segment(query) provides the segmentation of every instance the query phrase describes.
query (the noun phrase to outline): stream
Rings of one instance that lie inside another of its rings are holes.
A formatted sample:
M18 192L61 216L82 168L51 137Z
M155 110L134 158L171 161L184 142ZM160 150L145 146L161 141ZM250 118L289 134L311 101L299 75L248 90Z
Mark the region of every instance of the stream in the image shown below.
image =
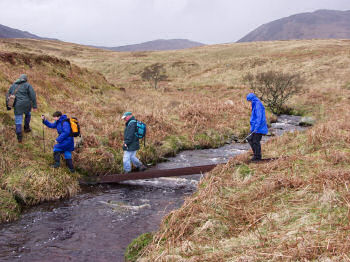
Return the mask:
M140 234L158 230L162 218L173 210L181 207L186 197L193 194L202 175L193 175L191 176L129 181L114 185L85 186L79 195L67 200L46 203L26 209L19 220L12 223L0 225L0 261L92 261L96 262L109 261L123 262L126 246ZM167 162L158 164L156 168L165 169L212 164L217 163L224 163L236 155L246 152L250 148L248 144L232 143L216 149L196 150L182 152ZM299 126L300 117L292 116L280 116L277 123L272 124L270 132L280 136L283 132L306 129ZM266 136L262 140L266 141L270 137Z

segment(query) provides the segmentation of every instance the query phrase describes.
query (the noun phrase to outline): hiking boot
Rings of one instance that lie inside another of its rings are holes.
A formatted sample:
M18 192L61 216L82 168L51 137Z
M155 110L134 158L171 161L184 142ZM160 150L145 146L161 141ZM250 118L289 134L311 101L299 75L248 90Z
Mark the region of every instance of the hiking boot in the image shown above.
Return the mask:
M23 136L22 133L16 133L18 142L21 143L22 143Z
M146 170L148 168L146 166L142 165L136 169L139 171L141 171L141 172Z
M70 172L70 173L74 173L75 171L75 170L73 166L72 159L66 159L66 164Z
M27 133L31 132L33 130L29 127L24 127L24 132Z
M258 162L262 160L262 159L257 157L253 157L251 160L251 162Z
M55 152L53 153L54 161L55 161L53 165L50 166L54 168L59 168L60 166L60 152Z
M59 168L60 166L60 162L55 162L55 163L50 166L54 168Z

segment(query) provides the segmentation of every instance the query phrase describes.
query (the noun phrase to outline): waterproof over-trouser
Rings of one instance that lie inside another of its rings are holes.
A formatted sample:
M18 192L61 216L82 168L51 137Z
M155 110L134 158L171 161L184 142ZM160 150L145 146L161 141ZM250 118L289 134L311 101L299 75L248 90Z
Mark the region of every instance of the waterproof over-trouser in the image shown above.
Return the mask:
M53 123L50 123L47 119L43 120L43 122L47 127L52 128L56 128L59 135L56 139L57 144L55 144L53 148L55 164L55 167L58 167L60 164L60 154L64 154L64 157L66 160L67 165L72 172L74 170L72 162L72 151L74 151L74 139L71 135L71 128L70 124L66 115L62 115L58 120Z
M138 168L142 167L142 164L136 156L136 152L140 149L139 140L140 139L136 136L137 126L136 120L134 116L127 121L125 125L124 136L123 151L124 149L123 164L124 172L127 173L131 171L131 162Z
M255 94L251 93L247 95L247 101L250 101L252 104L252 110L250 122L250 131L252 134L247 139L253 151L254 155L253 160L260 160L262 156L261 155L261 146L260 142L262 138L262 136L267 134L268 133L268 129L266 120L265 109L263 105L259 99L257 98Z
M25 114L25 118L24 131L29 133L30 129L31 111L32 108L36 109L37 107L36 94L33 88L27 81L26 75L21 75L21 78L15 81L11 87L6 95L6 105L9 110L7 102L9 95L16 93L15 95L16 97L14 105L14 110L16 130L17 137L20 142L22 139L22 128L23 114Z

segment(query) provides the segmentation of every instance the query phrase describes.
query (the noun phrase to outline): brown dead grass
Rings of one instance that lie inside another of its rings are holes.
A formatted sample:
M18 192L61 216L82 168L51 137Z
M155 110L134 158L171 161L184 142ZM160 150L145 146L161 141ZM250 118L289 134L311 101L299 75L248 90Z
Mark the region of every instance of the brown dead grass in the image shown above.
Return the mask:
M350 81L348 53L350 42L339 40L291 41L221 45L171 52L117 53L54 41L20 40L0 40L0 51L6 53L0 63L0 90L4 92L20 73L26 72L38 93L41 113L47 114L62 108L70 115L79 115L88 147L84 147L73 157L80 171L88 173L104 173L119 172L121 165L121 141L123 125L119 115L126 110L134 112L138 118L149 124L148 146L140 151L143 161L151 162L183 148L219 146L231 135L243 136L248 130L249 106L245 101L245 94L250 91L242 84L242 76L249 72L255 73L271 69L299 73L307 80L307 92L291 100L289 106L302 109L318 118L318 124L307 132L291 134L269 141L264 147L264 156L279 158L271 163L247 164L248 155L243 155L214 170L200 184L198 193L187 199L183 207L166 217L152 244L145 252L143 261L269 261L346 260L349 256L349 192L348 188L349 152L349 91L346 87ZM47 163L51 158L51 154L42 154L40 146L41 123L34 117L33 144L28 138L24 147L17 147L13 135L5 131L6 139L11 142L0 163L1 171L11 174L14 167L27 168L34 163ZM157 62L165 63L171 81L160 83L160 90L153 90L140 80L140 73L144 67ZM7 112L0 111L2 130L9 130L12 124ZM21 184L7 182L8 188L15 191ZM57 58L60 63L41 57L43 53ZM47 141L52 141L57 134L47 131ZM19 192L33 192L22 188ZM65 188L65 194L73 193ZM68 57L70 65L64 63ZM41 64L34 60L41 58ZM42 170L37 174L47 174Z
M350 253L349 235L350 225L350 196L349 192L350 174L349 142L350 128L348 120L350 109L348 105L342 104L343 111L340 118L335 119L331 114L328 121L321 123L304 133L287 134L280 138L271 140L264 145L265 154L270 157L278 157L275 161L256 164L247 164L247 154L231 160L228 164L216 168L206 178L202 180L197 194L187 199L181 209L174 211L164 219L160 230L140 261L302 261L317 261L327 258L336 261L344 261ZM239 172L244 166L250 170L250 175L246 176ZM167 260L172 256L173 260Z

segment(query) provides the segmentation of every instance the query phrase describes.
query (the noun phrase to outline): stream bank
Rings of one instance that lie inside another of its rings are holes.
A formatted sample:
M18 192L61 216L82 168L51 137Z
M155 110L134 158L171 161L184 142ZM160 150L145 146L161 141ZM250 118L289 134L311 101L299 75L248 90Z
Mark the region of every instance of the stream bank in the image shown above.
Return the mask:
M180 207L184 203L184 198L193 194L202 175L195 175L191 176L132 181L124 182L118 185L104 185L83 187L82 193L72 199L61 201L46 203L27 209L19 221L0 226L0 260L5 261L124 261L124 253L127 246L134 238L144 233L157 230L162 218L171 211ZM220 148L213 149L186 151L182 152L167 161L156 166L160 169L167 169L191 166L224 163L230 158L243 153L250 149L248 144L228 144ZM299 126L300 117L290 116L282 116L270 128L273 134L281 136L282 132L306 129ZM264 137L264 142L270 137Z

